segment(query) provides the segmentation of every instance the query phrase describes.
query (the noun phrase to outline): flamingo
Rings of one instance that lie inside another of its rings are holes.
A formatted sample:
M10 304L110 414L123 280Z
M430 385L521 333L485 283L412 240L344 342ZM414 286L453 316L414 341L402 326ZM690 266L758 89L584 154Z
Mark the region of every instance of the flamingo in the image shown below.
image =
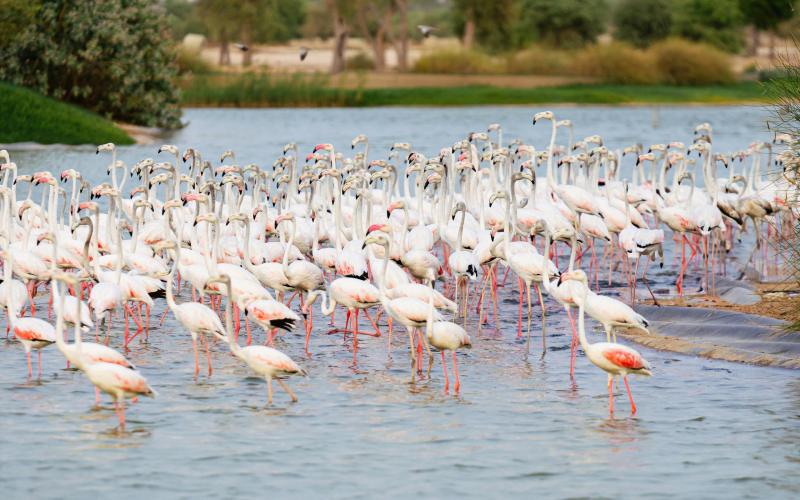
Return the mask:
M455 323L447 321L434 321L434 295L430 292L428 302L428 315L426 323L426 336L430 345L440 351L441 359L445 380L445 384L444 393L448 394L449 380L445 356L445 350L451 351L455 381L453 389L455 394L458 394L460 389L460 381L458 369L456 352L460 347L472 348L471 340L464 328Z
M574 280L583 285L583 292L577 299L579 310L578 328L581 347L592 364L607 372L608 376L609 406L610 417L613 417L614 409L613 382L615 377L622 376L629 398L631 406L631 414L635 416L637 409L630 390L627 375L630 373L642 376L652 376L652 370L650 365L639 352L629 347L615 343L603 342L591 344L587 340L585 330L585 316L586 302L589 292L588 279L582 270L577 270L560 275L562 281Z
M165 241L155 246L155 250L173 250L176 254L170 271L167 278L167 285L166 298L167 304L175 317L189 331L192 338L194 353L195 366L194 373L196 379L199 374L199 357L197 345L198 335L202 335L206 348L206 354L208 366L208 376L211 376L213 371L208 343L208 336L212 335L222 340L226 340L225 331L219 318L214 311L204 304L193 302L176 303L173 294L173 280L177 264L180 259L180 247L175 241Z
M247 364L252 370L265 379L268 390L268 404L272 404L273 394L272 383L273 377L290 396L293 403L298 401L297 396L281 378L293 375L301 375L306 376L307 372L285 354L271 347L256 345L240 347L233 336L231 305L231 300L227 300L225 309L226 327L226 338L232 353ZM221 283L227 288L227 296L232 297L231 280L226 274L210 278L208 284Z

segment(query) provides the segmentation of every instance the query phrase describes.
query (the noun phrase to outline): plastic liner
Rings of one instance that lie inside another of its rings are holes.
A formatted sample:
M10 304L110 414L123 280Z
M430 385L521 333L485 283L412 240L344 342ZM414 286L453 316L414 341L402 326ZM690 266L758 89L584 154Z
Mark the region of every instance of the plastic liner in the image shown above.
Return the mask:
M785 332L786 323L775 319L735 312L703 308L640 306L635 309L650 321L650 335L633 331L619 331L620 334L633 341L649 347L715 359L787 368L800 369L800 332Z

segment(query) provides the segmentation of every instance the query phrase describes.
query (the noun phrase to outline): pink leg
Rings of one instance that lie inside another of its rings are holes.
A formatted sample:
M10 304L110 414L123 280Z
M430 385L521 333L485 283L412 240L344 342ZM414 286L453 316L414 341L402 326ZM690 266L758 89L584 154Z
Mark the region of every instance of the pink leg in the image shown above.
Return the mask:
M519 296L518 319L518 326L517 337L518 339L522 337L522 314L523 292L523 286L522 279L518 277L519 292Z
M354 313L353 332L353 367L357 366L358 337L359 325L358 316L359 318L359 309L355 309Z
M632 395L629 385L627 377L627 375L623 375L623 379L629 398L631 406L631 415L635 415L637 410Z
M577 341L578 337L575 324L574 318L569 307L565 308L571 326L572 332L570 344L570 378L574 380L574 368L576 359L577 351Z
M195 361L195 368L194 372L195 376L195 380L199 375L199 355L197 345L197 340L193 338L193 346Z
M453 368L455 376L454 394L458 394L460 389L460 381L458 369L457 365L457 361L456 352L452 351L453 364Z
M449 393L449 379L446 364L444 350L440 351L441 357L442 366L445 380L444 393L447 394Z
M608 381L609 403L609 412L610 418L613 418L614 408L613 385L613 377L609 373L608 377Z
M32 378L32 372L31 359L31 355L29 351L27 352L26 353L27 361L28 373L28 377L29 379Z

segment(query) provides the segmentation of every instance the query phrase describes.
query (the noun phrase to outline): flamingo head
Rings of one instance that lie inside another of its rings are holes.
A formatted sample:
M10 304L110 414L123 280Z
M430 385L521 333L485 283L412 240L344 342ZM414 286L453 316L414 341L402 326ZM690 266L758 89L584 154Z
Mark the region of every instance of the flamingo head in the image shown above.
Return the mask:
M388 234L392 231L391 225L384 223L380 224L372 224L368 229L367 234L370 234L375 231L381 231Z
M532 124L535 125L537 121L546 120L554 121L554 115L552 111L543 111L535 114L533 118Z

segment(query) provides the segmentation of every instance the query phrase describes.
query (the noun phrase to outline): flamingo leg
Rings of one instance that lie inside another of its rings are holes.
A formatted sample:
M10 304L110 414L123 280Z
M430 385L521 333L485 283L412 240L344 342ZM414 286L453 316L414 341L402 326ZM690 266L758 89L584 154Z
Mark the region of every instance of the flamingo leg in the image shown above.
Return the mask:
M290 397L292 402L297 402L298 400L297 396L285 382L279 378L275 379L282 388L288 393Z
M458 394L460 390L460 380L457 363L456 351L452 351L453 364L453 368L455 376L454 394Z
M251 345L252 340L251 335L251 329L247 315L245 315L245 321L247 336L247 346Z
M266 378L267 383L268 395L268 404L271 405L272 403L273 398L272 377L268 376Z
M635 415L637 410L632 395L629 385L627 377L627 375L623 375L623 379L629 398L631 405L631 415Z
M100 391L98 387L96 385L95 388L95 406L99 406L100 404Z
M369 314L367 309L363 309L364 314L365 314L374 328L375 330L373 336L378 337L382 336L381 335L380 331L376 323L373 319ZM369 335L371 334L366 334Z
M42 373L42 354L41 350L37 350L37 362L38 374L38 378L41 379Z
M542 346L543 350L542 353L542 357L544 357L546 350L546 310L542 294L541 289L538 285L534 284L534 286L537 292L540 304L541 311L542 329Z
M28 379L32 378L32 374L31 357L30 351L26 351L27 362L28 372Z
M358 337L359 325L358 316L359 318L359 309L355 309L354 313L353 332L353 367L357 366Z
M518 304L519 302L518 313L518 326L517 337L518 339L522 337L522 311L523 295L523 291L522 287L523 283L521 278L518 279L519 291L519 299Z
M119 420L121 430L124 430L125 426L125 404L124 399L121 401L115 401L115 409L117 413Z
M530 282L526 282L526 290L528 319L527 330L527 334L526 351L530 352L529 351L530 347L531 329L532 313L531 298L531 286Z
M195 367L194 371L195 379L198 377L199 373L199 355L197 345L197 341L196 337L193 337L193 346L195 361Z
M441 352L440 350L442 366L445 380L444 393L447 394L449 393L449 379L446 364L444 350L442 350Z
M608 381L609 403L609 412L610 418L613 418L614 408L613 385L613 376L610 374L608 374Z
M211 376L213 371L211 358L209 346L209 339L204 336L203 337L203 342L205 345L208 369L208 374L209 378Z
M571 310L569 307L565 307L566 312L571 326L572 332L571 340L570 345L570 378L574 380L574 370L577 352L577 344L578 336L576 331L576 327L573 315L571 314Z
M417 360L415 351L414 340L414 329L411 327L407 327L408 333L410 351L411 363L411 372L412 376L411 378L411 382L414 383L416 374L417 364Z

